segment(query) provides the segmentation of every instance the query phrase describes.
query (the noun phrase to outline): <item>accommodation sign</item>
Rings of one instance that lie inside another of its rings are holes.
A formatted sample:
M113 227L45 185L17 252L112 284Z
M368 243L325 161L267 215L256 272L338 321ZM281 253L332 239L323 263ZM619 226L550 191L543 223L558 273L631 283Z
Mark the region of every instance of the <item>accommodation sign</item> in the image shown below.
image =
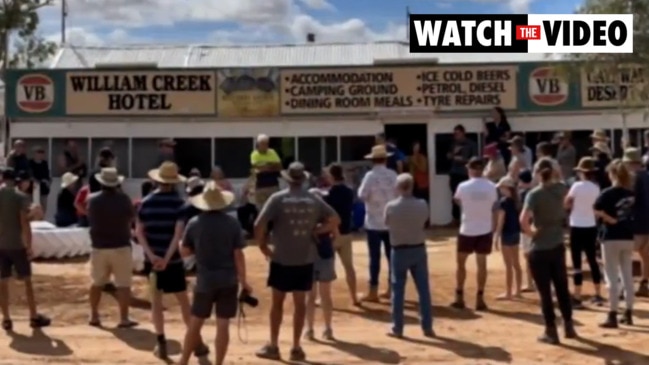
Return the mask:
M582 70L581 75L581 91L582 107L589 108L613 108L644 105L646 99L647 81L642 67L638 66L629 66L614 70L598 69L592 70Z
M444 67L396 67L377 68L344 68L285 70L281 73L281 113L286 114L309 114L330 113L334 114L379 112L388 109L429 109L433 111L466 111L483 110L498 106L508 109L515 109L517 105L517 66L493 66L471 67L464 66Z
M116 115L212 115L216 114L216 73L211 71L170 70L166 71L93 71L66 72L66 103L65 107L67 115L95 115L99 116Z

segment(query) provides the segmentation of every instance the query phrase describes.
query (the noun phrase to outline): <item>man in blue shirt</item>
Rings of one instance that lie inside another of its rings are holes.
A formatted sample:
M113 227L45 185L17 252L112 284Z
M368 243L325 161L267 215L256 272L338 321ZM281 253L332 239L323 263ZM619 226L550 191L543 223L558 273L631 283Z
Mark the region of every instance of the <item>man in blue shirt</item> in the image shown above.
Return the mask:
M380 133L375 136L376 141L376 145L385 145L387 152L391 154L387 161L386 165L389 169L393 170L398 173L402 173L404 170L404 164L406 157L402 151L398 149L398 148L392 139L387 141L384 133Z
M158 188L143 199L138 211L136 225L136 233L139 244L143 247L146 259L144 273L148 275L150 282L152 302L152 315L154 328L157 336L157 345L153 353L161 359L168 359L166 338L164 332L164 320L162 298L163 294L174 294L181 308L184 321L188 324L190 316L190 305L187 293L187 287L184 264L179 251L181 241L184 230L185 216L182 208L185 202L177 192L176 185L185 181L185 177L180 175L178 166L174 162L166 161L161 164L160 168L149 171L149 178L158 184ZM195 356L204 356L210 351L204 344L195 349Z

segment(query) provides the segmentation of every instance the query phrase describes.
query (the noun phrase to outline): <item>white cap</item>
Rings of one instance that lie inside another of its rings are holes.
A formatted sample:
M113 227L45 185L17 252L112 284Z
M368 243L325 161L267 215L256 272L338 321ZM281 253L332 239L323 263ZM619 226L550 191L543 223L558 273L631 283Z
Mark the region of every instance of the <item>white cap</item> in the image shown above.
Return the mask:
M269 140L269 136L265 134L259 134L256 139L257 143L266 142L270 141Z
M402 173L397 176L396 183L397 187L402 188L412 188L414 185L414 180L413 176L409 173Z

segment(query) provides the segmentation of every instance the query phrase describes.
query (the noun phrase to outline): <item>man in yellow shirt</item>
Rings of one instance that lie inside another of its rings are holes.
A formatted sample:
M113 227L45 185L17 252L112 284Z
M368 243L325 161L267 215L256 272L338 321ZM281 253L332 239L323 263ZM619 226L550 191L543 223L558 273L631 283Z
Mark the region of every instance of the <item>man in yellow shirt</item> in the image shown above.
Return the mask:
M250 158L252 168L255 174L255 204L259 212L266 201L271 195L279 190L279 179L282 166L281 161L276 151L269 147L269 136L261 134L257 137L256 148L251 154Z

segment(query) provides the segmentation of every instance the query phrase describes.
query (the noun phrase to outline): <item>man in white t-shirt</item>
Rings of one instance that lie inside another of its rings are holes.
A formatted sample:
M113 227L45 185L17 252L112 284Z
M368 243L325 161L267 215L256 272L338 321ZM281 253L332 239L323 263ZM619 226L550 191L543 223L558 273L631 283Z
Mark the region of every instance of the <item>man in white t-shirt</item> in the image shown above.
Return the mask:
M457 243L457 281L455 301L450 305L455 308L464 309L465 305L463 292L466 276L466 261L471 254L476 253L477 269L477 283L478 289L476 301L476 310L488 310L484 298L484 290L487 278L487 256L492 252L492 235L495 225L495 219L496 205L498 198L497 190L494 184L483 175L485 164L484 159L473 157L467 165L469 179L459 185L454 197L455 201L462 207L461 223Z

